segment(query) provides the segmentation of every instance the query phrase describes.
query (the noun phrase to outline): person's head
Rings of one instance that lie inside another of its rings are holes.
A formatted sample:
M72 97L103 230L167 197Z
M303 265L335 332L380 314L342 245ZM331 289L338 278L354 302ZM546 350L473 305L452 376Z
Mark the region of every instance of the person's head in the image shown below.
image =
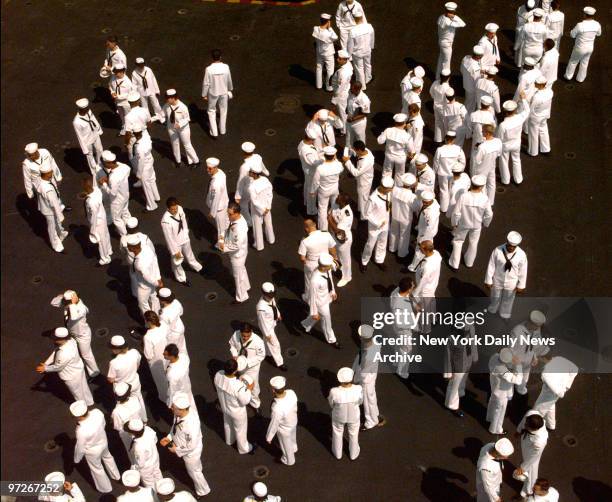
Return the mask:
M220 50L219 49L215 49L211 51L211 59L216 62L220 61L222 55Z
M319 256L318 265L318 270L322 272L327 272L332 269L334 261L333 256L328 253L323 253Z
M421 251L425 256L430 256L433 254L434 250L434 246L432 241L430 240L426 240L419 243L419 248Z
M175 298L172 292L169 288L164 288L159 289L158 295L161 306L164 307L170 304L174 301Z
M188 395L184 392L178 392L173 395L172 401L172 411L175 416L180 418L184 417L188 414L191 405L191 401Z
M214 176L218 171L219 170L220 160L215 157L211 157L206 159L206 166L207 172L210 176Z
M262 166L259 164L255 164L251 166L251 167L248 174L250 178L254 180L258 179L261 175L262 171L263 173Z
M179 350L177 345L172 343L173 344L168 344L164 349L163 355L164 359L170 362L175 362L178 360L179 356Z
M349 204L350 200L349 195L343 192L340 192L336 198L336 203L339 208L343 208Z
M486 76L488 80L494 80L498 73L498 68L495 66L489 66L486 70Z
M129 347L128 348L127 342L123 336L119 335L116 335L111 338L109 345L111 352L115 355L123 353L128 351Z
M457 161L451 168L453 179L458 180L461 176L461 174L465 172L465 167L462 163Z
M112 50L114 50L118 45L118 37L115 35L110 35L106 38L106 42L105 44L107 49Z
M40 158L40 154L37 143L30 143L28 144L27 144L24 151L25 151L26 157L30 160L34 161L39 159Z
M328 29L331 25L331 15L326 13L322 13L320 17L320 24L321 28Z
M351 94L357 96L361 92L362 88L363 87L361 83L357 81L355 81L351 83L350 90Z
M129 234L127 238L127 248L129 252L135 255L138 255L141 251L142 250L140 238L138 235L134 234Z
M240 218L241 214L241 209L239 204L233 201L228 204L228 208L227 211L229 220L233 222L238 220Z
M171 106L175 106L178 102L179 98L177 91L174 89L167 89L165 93L165 98L167 103Z
M510 116L515 115L517 111L518 105L515 101L511 100L509 100L504 102L502 106L505 116Z
M535 58L529 57L525 57L523 61L523 68L526 72L527 71L531 70L536 66L537 62Z
M445 16L451 19L455 18L457 6L458 5L454 2L448 2L444 4L445 12Z
M141 139L143 135L143 133L142 129L134 129L132 132L133 135L137 141ZM137 106L139 105L135 105L133 106Z
M109 150L104 150L102 153L102 159L104 167L108 170L110 170L114 169L117 165L116 159L116 155L112 152Z
M315 221L312 219L308 218L304 220L304 230L306 234L309 234L314 231L317 230L317 225Z
M125 75L126 70L124 64L120 64L113 67L112 71L114 75L117 79L122 79Z
M337 150L335 147L331 146L327 146L323 149L323 153L325 161L328 162L334 161L336 158Z
M48 181L52 179L53 177L53 170L51 169L45 169L44 171L42 170L40 171L40 175L43 180Z
M357 155L361 155L367 153L366 146L364 142L360 140L356 140L353 144L353 149L356 153Z
M508 233L505 246L507 251L510 253L514 252L522 240L522 236L516 231L512 231Z
M129 399L131 395L132 386L124 382L120 382L113 385L113 390L116 398L118 402L123 403Z
M539 496L543 496L547 495L550 489L550 480L543 478L537 478L533 486L533 494Z
M157 493L159 499L163 502L170 500L174 497L175 485L174 481L170 478L163 478L156 481L155 486L155 490Z
M539 414L533 414L526 417L525 422L525 428L530 432L534 432L540 430L544 425L544 421L543 417Z
M420 94L422 90L423 86L423 79L417 76L413 76L410 80L410 83L412 87L412 91L418 93L416 94Z
M456 138L456 132L454 131L447 131L447 132L444 139L445 144L452 144L455 142Z
M84 420L88 417L88 407L85 401L81 400L77 400L72 403L69 408L71 414L76 420L76 421L80 422Z
M344 66L348 61L350 57L350 56L347 51L346 51L342 49L338 51L337 56L337 62L339 66Z
M531 311L528 319L525 324L528 330L532 331L532 332L542 328L541 327L546 323L546 317L544 313L538 310Z
M445 96L447 100L449 103L453 103L455 100L455 92L453 88L448 88L445 92Z
M559 10L560 8L560 4L561 4L560 0L552 0L551 4L551 8L554 12L554 10Z
M514 448L511 442L508 438L502 438L494 443L494 447L490 453L493 457L499 460L503 460L509 458L514 452Z
M540 8L535 8L533 11L533 21L536 22L541 22L544 15L544 11Z
M492 39L496 37L496 34L499 28L499 26L495 23L489 23L485 26L486 34L487 38Z
M246 343L251 337L253 333L253 327L250 323L246 322L244 322L240 327L240 336L242 340L243 343Z
M474 45L472 51L472 59L479 61L481 60L484 54L484 50L482 46L478 45Z
M443 68L441 71L440 76L440 81L441 83L445 83L449 82L451 76L451 72L450 69L447 68Z
M310 145L314 144L314 141L315 139L311 133L307 132L305 132L303 140L305 143Z
M88 114L89 110L89 100L86 98L79 98L75 103L77 107L78 113L80 116L84 116Z
M382 179L380 184L378 188L379 193L385 195L389 193L393 190L394 185L394 181L392 177L390 176L384 176Z
M431 191L428 190L421 192L421 196L420 194L421 199L422 207L426 208L432 205L435 199L435 194Z
M229 359L225 362L224 367L224 372L226 376L234 376L236 373L238 369L238 364L236 360L234 359Z
M399 284L398 283L400 293L404 295L408 294L413 291L415 287L415 283L413 279L407 276L400 279Z
M420 108L418 104L414 103L413 103L408 106L409 117L412 118L417 117L420 113Z
M547 84L547 80L545 76L541 75L535 80L535 85L536 89L541 90L545 89Z
M143 71L145 67L145 60L141 57L137 57L135 61L135 68L140 71Z
M354 373L352 369L348 367L342 367L337 373L337 379L341 386L346 387L351 386L353 381Z
M360 13L354 15L354 19L356 23L356 24L360 24L364 22L364 18L361 12L358 12Z
M143 316L146 324L149 329L156 327L159 327L161 323L159 317L157 313L153 311L146 311Z
M280 397L284 396L286 388L286 379L281 376L275 376L270 380L270 384L274 397Z
M271 301L275 296L275 288L273 283L269 282L265 282L262 286L262 292L263 298L267 301Z
M482 127L482 132L485 139L489 139L493 138L495 131L495 125L491 124L484 124Z
M422 153L420 153L415 156L414 160L417 171L420 171L426 168L428 164L428 156Z
M177 214L180 206L180 204L179 200L175 197L168 197L166 201L166 206L171 215L175 215Z
M555 47L555 41L549 38L544 41L544 48L545 52L547 52L551 50Z
M64 327L59 327L54 330L53 338L52 336L53 341L55 346L61 346L65 344L69 339L69 334L68 330Z

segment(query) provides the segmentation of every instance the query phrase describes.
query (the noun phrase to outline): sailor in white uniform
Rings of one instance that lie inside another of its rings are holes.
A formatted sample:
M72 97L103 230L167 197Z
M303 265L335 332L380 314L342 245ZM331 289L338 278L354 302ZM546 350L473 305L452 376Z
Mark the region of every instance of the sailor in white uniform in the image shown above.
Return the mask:
M233 90L234 90L231 73L229 66L221 61L221 51L216 49L211 52L211 56L213 61L205 70L202 88L202 97L208 106L208 115L211 138L217 138L219 134L226 135L226 129L228 105L229 100L233 98ZM217 107L219 111L219 123L217 128Z
M92 175L98 171L103 149L100 137L104 133L97 119L89 107L89 100L85 98L80 98L75 103L77 107L77 113L73 120L73 127L82 152L85 156Z
M337 257L340 264L342 276L338 282L336 287L343 287L352 280L352 265L351 250L353 239L352 233L353 217L353 213L350 204L350 198L344 193L340 193L337 197L328 214L328 221L331 232L336 242Z
M338 36L331 26L331 15L323 12L320 16L320 25L314 27L312 35L315 40L316 56L316 67L315 71L316 77L316 89L322 89L325 81L325 90L329 91L333 90L330 80L334 73L334 59L335 53L334 42L338 41ZM323 73L325 69L325 80L323 78Z
M252 325L248 323L243 323L239 330L235 331L230 338L229 343L230 354L236 359L240 356L246 357L247 366L240 374L247 375L252 378L255 384L251 392L252 396L249 405L258 412L261 402L259 397L260 391L259 376L261 364L265 358L266 351L264 342L260 336L254 333Z
M156 387L159 400L165 402L167 398L168 384L166 376L166 366L163 354L165 347L169 344L168 337L169 328L167 324L160 320L159 316L154 311L147 311L144 315L145 322L147 330L143 337L143 353L149 366L152 377Z
M282 454L280 459L281 463L290 466L295 464L295 454L298 450L296 435L298 422L298 398L294 391L285 387L287 383L285 378L281 376L276 376L270 380L273 396L273 401L271 405L271 416L266 435L266 442L271 443L275 435L278 439Z
M277 325L282 319L275 297L275 286L270 282L265 282L262 286L262 295L256 306L258 325L263 338L266 350L266 354L272 357L277 367L283 371L287 371L282 354L282 349L275 331Z
M137 57L135 61L135 67L131 75L132 82L140 95L141 105L144 109L149 110L149 102L153 110L152 121L165 122L165 116L162 111L158 98L160 91L156 77L152 69L145 65L145 60L141 57Z
M206 158L206 164L207 172L210 176L206 198L206 205L208 209L210 218L214 220L217 232L217 240L216 247L220 248L227 230L228 224L228 212L227 212L229 200L227 189L227 185L225 172L219 168L220 160L214 157Z
M481 448L476 468L476 502L501 502L502 466L504 460L511 456L514 452L514 447L508 438L502 438L493 443L486 444Z
M142 393L140 380L138 371L142 357L139 351L133 348L129 348L124 337L119 335L114 335L110 341L110 346L113 356L109 364L107 379L110 384L115 384L123 382L130 385L132 394L137 398L140 405L140 415L143 421L147 421L147 414Z
M342 367L337 374L337 378L340 385L331 389L328 397L328 401L332 410L332 452L339 461L342 457L343 443L343 439L345 427L348 429L349 453L349 459L354 460L360 455L360 449L358 441L361 414L360 407L363 402L363 393L362 386L353 384L354 373L352 369L347 367Z
M229 224L225 233L225 237L218 243L222 252L229 255L232 272L235 284L235 298L230 304L237 305L246 301L249 297L248 292L251 288L246 266L246 261L248 253L248 226L245 219L241 216L239 204L233 202L228 205L227 212Z
M512 398L514 385L520 383L522 378L522 367L518 358L514 357L512 351L508 348L504 348L498 353L494 353L491 357L488 363L490 375L490 380L491 392L487 408L486 420L490 423L489 430L490 433L500 435L505 433L503 426L508 401Z
M600 23L594 20L594 16L596 12L595 8L588 6L583 9L584 15L584 20L580 22L571 30L570 35L574 40L574 46L566 69L565 76L566 80L572 80L577 66L579 66L576 78L576 82L582 82L586 79L588 66L591 57L594 49L595 40L602 32Z
M364 214L368 222L368 237L361 256L360 269L362 273L367 270L367 266L375 249L374 263L383 271L386 267L384 263L386 255L391 212L391 194L394 184L393 179L389 176L384 176L381 181L381 185L371 194L365 208Z

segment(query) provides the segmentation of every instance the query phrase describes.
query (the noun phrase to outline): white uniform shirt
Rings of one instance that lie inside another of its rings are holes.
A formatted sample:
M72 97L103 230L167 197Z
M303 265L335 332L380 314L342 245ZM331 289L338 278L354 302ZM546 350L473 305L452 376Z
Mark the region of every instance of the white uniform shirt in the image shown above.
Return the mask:
M183 307L179 300L175 299L172 302L161 309L160 318L168 327L170 337L175 338L183 336L185 331L185 327L181 317L183 314Z
M499 50L497 36L494 36L491 40L485 35L479 40L478 45L484 48L484 55L482 56L481 63L482 67L495 66L500 59L500 52Z
M440 176L452 176L452 167L458 163L465 166L466 160L464 152L462 148L455 144L444 144L436 149L433 161L433 169L436 174Z
M354 95L353 93L349 93L347 105L347 115L351 117L358 114L369 114L371 110L371 102L368 96L361 90L358 95ZM359 124L362 120L368 120L364 117L358 121L351 122L352 125Z
M270 212L273 199L273 187L268 178L264 176L260 176L258 179L252 180L249 186L249 193L251 206L258 215L263 216L266 210Z
M362 57L370 55L375 46L375 34L374 29L371 24L363 22L358 25L354 26L350 31L347 43L347 52L351 55Z
M399 186L395 186L391 193L392 204L391 205L391 215L393 220L405 225L411 225L413 214L417 204L418 197L410 188L406 188Z
M522 379L522 366L519 364L515 366L510 363L510 366L500 361L498 352L491 356L488 363L490 374L490 379L491 393L501 399L512 398L513 390L514 385L520 383Z
M144 487L140 486L136 492L126 491L117 497L117 502L157 502L158 499L152 487Z
M202 87L202 96L223 96L233 92L233 87L231 73L228 65L221 62L214 62L205 69L205 72Z
M466 133L467 138L472 138L472 144L475 145L481 143L484 139L482 132L482 126L486 124L497 126L497 122L494 111L490 106L487 110L476 110L468 115L465 122L467 135Z
M35 190L41 182L40 174L43 167L51 167L53 174L52 181L56 184L62 180L63 178L55 160L48 150L39 147L39 158L36 160L25 158L22 163L22 167L25 190L29 198L32 198Z
M331 212L332 216L339 230L343 230L347 237L347 239L351 237L351 231L353 223L354 216L351 208L349 204L348 204L342 208L338 207L334 202Z
M125 121L126 131L131 132L135 129L139 129L142 130L142 137L149 136L149 133L147 127L151 120L151 116L149 110L139 105L130 109L130 111L126 114Z
M159 281L162 280L156 255L147 247L143 246L139 254L134 259L132 266L132 270L136 275L137 282L152 288L157 287Z
M129 94L135 90L135 88L131 80L125 75L121 78L117 78L114 74L111 78L109 85L109 88L112 93L116 94L115 101L118 104L126 105Z
M434 191L436 178L435 173L431 167L427 165L421 169L417 169L413 159L410 165L409 172L415 175L417 179L418 185L417 183L416 193L419 194L425 191Z
M117 402L111 414L111 417L114 429L119 432L124 432L124 425L132 419L141 419L141 409L140 402L136 396L132 395L124 402Z
M103 202L103 196L101 190L96 187L91 194L87 195L85 199L85 206L87 219L90 226L90 233L94 233L99 241L99 237L95 232L98 225L102 226L107 224L106 211Z
M366 149L366 155L358 157L356 157L355 166L350 159L346 161L344 165L351 175L352 175L358 179L358 183L367 186L371 186L374 177L375 159L372 153L369 149Z
M79 353L76 341L72 339L68 339L64 344L56 348L44 363L46 372L57 372L61 380L75 380L79 378L84 370L84 365Z
M230 352L233 357L238 357L240 354L246 357L248 369L258 367L265 358L265 346L263 340L259 335L252 333L251 336L247 342L243 343L240 335L240 331L236 330L230 338L229 342Z
M475 90L475 95L476 103L480 103L481 98L484 96L489 96L493 101L493 107L496 113L500 113L500 94L498 85L494 81L489 79L484 76L476 81Z
M359 2L355 0L353 3L349 4L345 1L341 1L336 12L336 25L340 28L349 28L356 25L353 13L361 12L364 18L365 23L365 17L363 8Z
M466 55L462 60L460 67L460 69L463 79L463 86L466 91L470 92L474 92L476 82L481 75L481 60L476 60L470 55Z
M182 245L187 244L190 240L188 222L184 211L182 207L178 205L178 210L175 216L168 211L165 212L162 218L161 223L162 230L164 235L169 252L173 256L180 251Z
M444 14L439 17L437 21L438 31L438 41L447 43L452 44L454 40L455 34L457 28L462 28L466 26L466 24L460 17L456 15L452 18L449 17Z
M570 32L570 36L575 39L575 43L574 47L578 49L587 50L593 48L596 37L601 36L601 26L599 22L589 19L578 23Z
M249 196L248 190L252 180L249 175L252 166L261 166L262 170L261 175L269 176L270 174L265 165L262 158L259 154L252 154L244 160L240 167L238 178L236 185L236 196L248 200Z
M244 415L246 418L246 406L252 398L252 394L243 381L236 377L227 377L223 371L218 371L214 378L214 383L217 393L221 410L225 414L232 416L237 416Z
M168 390L167 403L169 407L172 402L173 396L178 392L183 392L191 396L192 390L189 373L190 360L186 353L183 352L179 353L178 360L174 362L168 362L166 369L166 377L168 381Z
M376 188L371 194L366 204L364 212L364 216L368 221L369 224L375 229L383 229L388 228L391 208L391 193L383 194Z
M533 494L526 497L526 502L559 502L559 493L554 487L550 487L546 495L537 495Z
M293 427L297 426L298 420L298 398L294 391L290 389L286 389L283 397L275 397L271 406L271 416L266 435L266 440L271 442L277 431L290 431Z
M334 42L338 40L338 36L331 27L325 29L319 26L314 26L312 35L315 40L317 53L321 56L334 56L335 54Z
M526 282L528 266L528 261L525 252L518 246L512 254L507 253L505 243L494 249L490 257L485 278L485 284L493 284L494 287L512 290L516 288L523 289L526 287ZM512 268L508 271L504 270L508 258Z
M261 297L256 306L258 325L262 334L266 337L272 336L274 334L274 330L277 324L280 313L275 299L273 298L269 301L262 297Z
M113 357L109 363L108 377L114 379L114 383L118 383L123 382L132 386L132 388L140 388L140 381L138 373L138 369L141 361L141 354L135 349L129 349L127 352L118 354Z
M500 497L500 492L502 481L502 471L501 464L489 454L494 448L495 443L489 443L484 445L480 451L479 458L477 464L477 469L476 484L478 496L482 495L488 497L491 502L496 502ZM485 500L483 497L481 500Z
M160 91L156 77L152 69L146 66L142 69L142 73L135 68L132 73L132 82L141 96L152 96L160 93Z
M242 215L235 221L230 221L230 222L225 235L224 252L228 253L236 259L246 257L248 253L248 224Z
M448 81L443 83L436 79L432 84L429 90L429 93L433 100L434 104L434 109L440 113L446 100L445 92L451 87Z
M76 441L74 453L74 463L79 463L85 454L90 454L95 457L100 454L108 447L108 443L105 428L106 423L103 412L98 409L89 410L87 417L83 420L78 422L75 433L76 435Z
M559 53L556 47L545 52L540 62L540 70L543 76L545 76L547 80L547 86L551 87L553 83L557 80L558 76Z
M555 40L559 39L563 35L564 27L564 23L565 17L564 13L558 10L556 10L549 13L546 19L546 25L548 32L546 37Z
M335 136L334 127L341 128L343 123L337 115L335 118L329 117L327 121L315 120L311 120L306 127L306 131L310 136L314 138L314 146L320 151L326 146L335 146L336 142Z
M459 197L470 188L471 184L470 177L463 171L457 179L453 178L451 184L451 188L448 207L446 215L452 215L454 211L454 208Z
M501 155L502 149L502 144L500 138L491 138L493 139L483 141L478 147L475 154L475 159L473 175L481 174L486 176L490 172L495 170L497 158Z
M523 25L520 31L521 40L523 45L523 52L527 49L536 50L543 50L543 43L547 36L547 29L545 23L541 21L532 21Z
M53 215L61 221L63 221L63 217L60 200L59 192L52 182L40 179L41 180L36 189L38 195L37 200L37 206L42 215Z
M549 119L551 114L551 108L553 96L554 95L553 90L549 88L544 88L546 89L538 90L534 93L530 103L530 116L539 118L540 119Z
M416 266L416 275L415 277L416 287L412 295L417 298L434 298L439 281L442 258L440 254L437 250L434 250L432 255L424 257Z
M151 137L147 134L142 134L142 137L133 144L133 148L134 158L138 165L140 170L140 177L143 179L151 179L155 180L154 163L154 158L152 154L152 149L153 147Z
M514 327L510 333L511 339L516 340L516 344L511 348L513 355L517 357L524 368L530 366L534 359L534 357L539 357L546 354L550 351L550 347L543 345L537 345L526 340L536 340L541 339L541 329L538 327L532 331L527 328L526 323L523 322Z
M137 467L139 471L145 471L151 468L159 467L159 455L157 447L157 436L154 430L148 426L145 425L144 431L142 436L133 440L131 451Z
M344 169L339 161L334 159L335 160L325 162L317 167L313 177L312 187L312 191L315 192L319 190L322 195L331 195L338 192L339 180Z
M463 126L464 120L467 114L467 110L464 105L456 101L450 102L447 100L443 106L442 112L445 131L457 131Z
M111 170L108 174L108 183L102 184L102 189L106 191L110 197L111 202L117 201L129 200L129 185L130 167L118 161L116 167Z
M298 146L298 152L302 168L305 176L313 174L318 165L322 164L324 160L318 150L315 144L308 144L303 141L301 141Z
M426 240L433 240L438 231L440 212L440 206L436 199L428 207L423 207L421 201L417 200L416 212L417 238L419 242Z
M504 149L515 149L520 148L522 130L525 120L527 120L530 111L529 106L524 100L522 103L522 111L513 115L509 116L502 121L496 131L496 135L502 142Z
M181 129L190 124L190 116L188 108L182 101L178 100L173 106L168 103L163 106L163 111L166 118L166 125L168 130L175 130L177 125Z
M77 339L82 336L85 337L91 335L91 330L87 322L87 315L89 311L87 307L81 299L75 304L71 303L64 307L64 318L66 327L71 335L75 336Z
M166 436L172 440L176 448L176 453L179 458L190 454L202 448L202 438L201 425L197 410L193 406L189 408L187 415L181 418L175 416L171 432ZM176 500L176 495L173 499Z
M333 89L333 94L332 103L338 104L338 100L344 100L348 99L348 93L349 95L351 81L353 74L353 68L352 63L348 62L343 65L339 66L332 77L331 82Z
M71 482L71 488L70 493L66 492L62 486L62 495L46 494L42 493L39 495L37 500L40 502L87 502L80 488L76 482Z
M127 67L127 58L125 54L119 46L117 46L112 50L107 50L105 62L105 66L110 66L111 68L118 65L123 64L126 69Z
M405 129L397 127L389 127L383 131L383 133L376 139L379 145L385 144L385 156L399 160L404 160L409 153L413 153L415 150L414 144L411 136Z
M83 154L87 154L89 151L89 146L95 143L97 138L103 134L103 132L97 119L90 109L85 115L76 114L73 120L73 127Z
M211 213L213 215L221 210L226 210L228 205L229 200L226 182L226 174L219 168L216 173L210 178L208 190L206 197L206 205Z
M332 409L332 422L337 423L359 423L360 419L360 406L363 402L363 391L361 385L353 384L347 387L338 386L331 389L328 397L328 401Z
M519 80L515 94L515 101L520 95L520 89L524 92L527 100L530 100L533 94L536 90L535 85L535 80L542 74L539 68L534 68L527 71L522 70L519 74Z
M150 364L156 361L163 361L165 363L163 356L164 349L168 344L168 326L162 322L160 326L148 329L143 338L143 352L145 357Z
M482 191L478 192L470 190L462 194L455 205L451 218L452 225L464 229L479 229L482 227L488 227L493 217L493 212L487 195Z
M311 316L315 316L320 314L320 310L325 306L330 304L333 300L332 294L335 294L335 288L331 271L323 272L317 269L312 274L310 282L310 288L308 292L309 314Z

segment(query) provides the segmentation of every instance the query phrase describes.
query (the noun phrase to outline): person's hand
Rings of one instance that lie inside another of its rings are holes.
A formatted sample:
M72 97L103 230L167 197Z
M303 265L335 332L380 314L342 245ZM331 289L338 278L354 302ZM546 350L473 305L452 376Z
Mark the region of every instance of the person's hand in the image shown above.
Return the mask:
M252 383L248 385L247 386L248 389L252 391L254 389L255 383L254 381L253 383Z
M206 103L208 100L208 96L203 96L202 100L203 99Z
M350 161L350 157L347 156L343 156L342 159L342 163L346 163L349 159Z
M280 321L282 321L282 317L279 312L277 320Z
M176 446L174 445L168 448L167 449L171 452L175 454L176 454Z
M174 255L174 256L177 260L182 258L182 255L180 251L175 254Z
M516 288L516 293L518 294L522 294L525 290L525 288Z
M268 214L270 211L270 209L265 209L264 212L264 216Z
M515 367L516 366L520 364L520 360L518 356L514 355L512 358L512 363Z
M218 244L220 250L223 251L224 251L224 243L223 241L219 241Z
M117 98L117 94L115 92L111 92L111 96L114 98L112 99L116 99Z
M271 336L265 336L266 341L270 343L272 339Z
M175 123L173 127L178 130L179 128L180 130L180 127L178 123Z
M331 296L333 301L337 300L337 294L335 293L331 293Z
M164 287L162 279L161 279L159 280L158 280L157 284L158 288L162 288Z
M315 315L311 316L314 321L319 321L320 319L320 315Z
M490 291L492 286L492 284L489 284L485 283L484 286L487 291Z
M522 101L523 100L526 98L526 94L525 94L524 90L521 89L519 93L519 95Z
M44 363L40 363L35 367L36 372L40 374L45 373L46 369L46 367Z
M63 485L64 489L65 490L69 492L72 490L72 483L68 481L65 481Z
M166 437L163 438L159 441L161 442L159 442L162 447L166 447L170 442L170 439Z
M107 376L107 380L111 385L114 384L115 380L114 378L108 377Z
M241 199L241 197L237 195L234 198L234 199L236 203L240 203Z

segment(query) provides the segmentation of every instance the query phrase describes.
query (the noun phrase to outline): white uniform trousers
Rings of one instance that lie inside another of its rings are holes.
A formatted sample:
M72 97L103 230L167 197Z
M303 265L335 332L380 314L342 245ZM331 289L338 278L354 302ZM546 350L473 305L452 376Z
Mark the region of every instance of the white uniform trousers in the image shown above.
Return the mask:
M411 231L411 225L392 220L390 225L389 242L389 252L397 252L400 258L407 256L409 252L409 248Z
M196 494L198 497L206 495L211 492L211 490L203 474L202 469L201 454L202 456L202 447L199 447L194 451L182 457L184 461L186 469L194 484Z
M156 182L156 178L154 172L153 174L142 179L142 186L146 201L146 209L150 211L157 209L158 206L157 203L160 199L160 196Z
M332 322L330 310L330 305L326 304L319 308L319 313L321 325L327 343L332 344L336 342L336 338L332 326ZM300 323L308 334L311 330L319 321L315 321L310 315Z
M355 141L359 140L365 143L366 141L366 135L367 119L364 118L354 122L346 122L346 146L351 148Z
M147 418L147 414L140 383L136 384L138 385L133 385L131 391L133 396L135 396L139 402L140 406L140 410L139 411L142 421L146 423L148 419Z
M241 215L243 216L249 227L252 227L252 218L250 204L250 199L248 198L242 197L240 200L239 204L241 209Z
M259 251L264 250L264 230L266 239L269 244L274 244L275 238L272 221L272 216L270 210L263 216L259 215L255 212L252 212L252 223L254 242L255 249Z
M156 93L148 96L141 96L141 106L149 112L152 117L157 117L160 122L165 122L166 119L160 105ZM150 103L155 113L150 113L149 104Z
M379 423L379 411L375 386L376 382L376 378L370 378L374 375L366 375L366 381L362 380L361 384L363 389L363 405L365 421L364 426L367 430L374 427Z
M98 241L98 250L100 258L99 262L102 264L110 263L111 259L112 252L112 247L111 243L110 236L107 225L103 224L104 225L97 225L95 231Z
M346 97L340 97L332 99L332 104L335 104L337 108L337 115L342 123L342 127L340 129L341 135L346 133L347 108L348 96Z
M225 443L230 446L236 443L239 454L248 454L254 446L247 441L248 419L246 410L243 411L245 412L235 416L223 413Z
M503 147L499 163L499 169L501 182L506 185L510 183L511 180L509 167L509 163L512 162L512 176L516 184L520 184L523 180L520 153L520 146L509 148Z
M228 209L224 208L216 212L213 216L217 230L218 236L218 240L224 238L227 229L229 225L227 210Z
M375 263L380 264L384 263L386 252L388 237L388 226L386 226L381 229L368 229L368 237L361 256L361 261L364 266L368 264L372 255L374 248L376 249L374 259Z
M438 109L434 104L434 142L439 143L443 142L444 137L443 132L443 116L441 113L441 109Z
M317 215L317 200L316 191L313 195L312 190L312 185L314 173L305 176L303 193L304 199L304 204L306 208L307 215Z
M533 409L539 412L543 416L546 427L550 430L555 430L556 426L556 402L558 398L544 385L533 407Z
M121 198L122 199L116 200L111 202L111 208L112 222L120 235L127 235L126 223L129 218L131 218L131 214L128 207L129 200Z
M401 378L406 379L409 377L409 370L410 362L401 360L397 365L395 373ZM399 355L406 356L412 354L412 346L408 344L397 346L397 351ZM410 336L412 332L409 330L402 330L394 333L398 336Z
M458 227L453 230L452 251L449 261L449 265L455 269L459 268L462 247L466 239L468 242L468 246L464 256L465 265L469 268L473 266L477 252L477 247L481 232L481 228L464 228Z
M112 492L112 485L106 471L107 471L111 478L115 480L120 480L120 474L115 461L113 457L110 453L106 445L103 450L95 453L87 453L84 455L90 469L94 482L97 491L103 493L108 493Z
M490 169L488 173L482 175L486 176L486 180L485 191L489 199L491 206L495 205L494 204L496 192L496 176L495 169Z
M47 223L47 227L50 244L53 249L57 252L63 251L64 249L62 242L68 234L64 229L61 222L59 220L54 214L50 215L44 215Z
M318 259L314 260L307 260L304 263L304 285L305 283L304 293L302 296L303 301L308 302L308 292L310 288L310 281L311 277L314 272L318 267Z
M318 229L323 231L327 231L328 227L328 220L327 218L330 201L334 202L338 194L337 190L332 193L322 193L319 190L317 195L318 217Z
M436 81L440 78L441 71L444 69L450 69L451 60L452 56L452 50L453 46L452 42L446 41L440 41L439 44L439 55L437 64L436 75Z
M190 241L188 241L180 246L180 251L184 259L195 272L199 272L202 268L202 266L197 260L195 256L191 247ZM171 266L175 277L177 281L183 283L187 280L185 272L181 263L177 265L173 259L171 259Z
M421 333L426 334L430 333L432 329L432 323L426 321L427 315L429 313L435 313L437 308L436 297L421 297L418 302L421 304L423 316L422 320L418 324L418 329ZM420 254L424 257L422 253Z
M236 301L241 302L246 301L249 297L248 292L251 288L245 264L246 262L246 256L239 258L235 258L231 257L230 260L232 272L235 282L236 291L235 296Z
M166 376L164 361L163 359L161 360L160 359L148 361L151 374L157 390L158 398L161 402L166 402L167 399L168 383Z
M577 82L582 82L586 79L588 66L590 58L593 52L593 48L578 48L574 47L571 54L565 73L565 78L569 80L573 78L577 65L579 65L578 72L576 78Z
M298 450L297 442L296 438L297 426L294 426L285 428L285 427L277 429L276 435L282 452L281 461L284 464L290 466L295 464L295 454Z
M447 386L445 400L445 406L451 410L458 410L460 406L460 398L465 396L465 389L468 376L469 373L452 373Z
M451 186L453 180L453 176L441 175L437 175L437 178L439 190L440 208L441 212L445 213L447 212L450 200Z
M531 366L530 361L526 363L522 363L522 379L520 384L515 384L516 392L521 395L525 395L528 393L527 384L529 380L531 370Z
M341 459L343 450L343 438L345 425L348 431L349 451L349 459L354 460L360 455L360 447L358 441L359 428L360 426L359 422L353 423L339 423L332 421L332 452L337 459Z
M490 297L490 303L487 309L489 313L494 314L498 312L502 318L509 319L511 316L514 300L517 292L514 290L500 288L493 285L491 288Z
M371 57L371 53L365 56L352 55L352 63L354 68L356 80L362 84L362 90L366 90L366 85L371 81L372 77Z
M339 32L339 36L341 48L345 50L347 49L347 44L349 35L352 28L352 26L350 27L345 27L347 28L339 27L338 26Z
M87 146L88 151L85 155L91 173L94 178L99 167L101 159L103 148L99 134L96 137L95 142Z
M534 117L535 118L530 117L528 121L528 153L532 156L537 156L539 152L546 153L551 152L548 129L547 119L538 118Z
M405 174L406 158L399 158L388 156L386 154L383 164L383 176L394 176L394 182L399 186L403 186L400 179L403 174Z
M140 473L141 483L143 486L148 487L155 489L156 482L163 478L163 476L158 465L144 469L138 469L139 473Z
M191 143L190 126L186 125L179 129L175 129L174 127L167 129L171 143L174 158L176 163L181 163L181 152L180 148L182 144L189 164L198 163L199 159Z
M157 295L155 287L152 287L138 283L136 294L137 301L140 310L143 315L147 311L152 310L159 313L160 308L160 304Z
M91 348L91 331L89 335L74 337L77 343L79 353L84 363L86 371L89 376L94 375L100 373L99 368L97 364Z
M347 238L345 242L341 243L337 241L336 248L339 262L341 263L342 280L348 281L352 280L352 271L351 248L353 239L352 237L352 233L350 231L346 233Z
M331 79L334 73L334 54L323 56L316 54L316 69L315 73L316 77L316 88L321 89L324 83L327 90L331 90ZM323 73L325 67L325 80L323 83Z
M130 104L127 101L119 103L116 103L116 109L121 121L121 126L120 135L125 135L126 131L125 126L125 117L131 109Z
M215 137L219 135L219 133L223 135L226 134L226 127L229 95L215 96L208 95L208 115L210 131L211 136ZM219 124L217 128L217 106L219 110Z
M508 400L508 396L500 397L494 394L491 394L487 408L486 420L491 423L490 424L488 431L493 434L501 434L503 431L503 426Z
M266 351L266 355L271 356L277 366L281 366L285 363L282 355L282 351L280 343L275 333L270 336L270 340L267 339L267 337L263 336Z
M84 400L89 407L94 404L93 396L92 396L87 380L85 371L83 370L78 376L72 379L68 380L64 380L64 382L68 388L75 400Z
M465 106L468 113L468 114L474 111L475 111L476 107L475 94L475 90L465 90L464 88L465 92L465 99L464 106Z
M136 463L135 462L130 448L132 443L132 438L131 434L124 430L119 430L121 431L117 431L121 440L123 443L130 462L132 464Z

